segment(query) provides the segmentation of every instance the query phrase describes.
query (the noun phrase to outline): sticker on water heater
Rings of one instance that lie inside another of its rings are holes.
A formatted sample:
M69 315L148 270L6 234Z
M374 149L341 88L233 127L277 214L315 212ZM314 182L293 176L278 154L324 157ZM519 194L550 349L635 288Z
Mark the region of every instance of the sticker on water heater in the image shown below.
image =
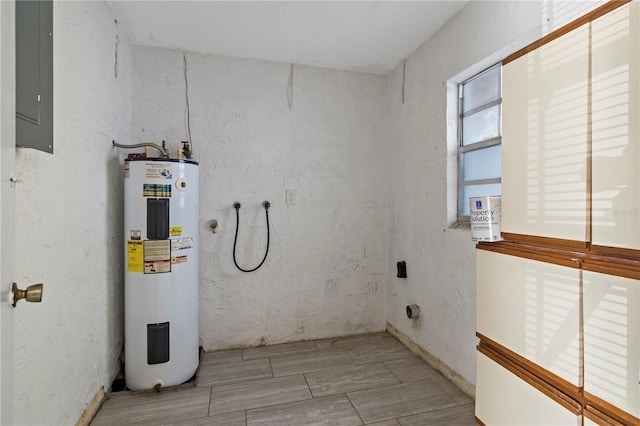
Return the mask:
M124 177L125 179L130 177L130 164L129 162L125 162L124 165Z
M172 163L146 163L145 174L147 178L166 179L172 179Z
M182 238L172 239L171 242L171 250L174 251L191 248L193 247L193 240L190 236L186 238Z
M170 240L145 240L143 245L144 249L144 273L147 274L162 273L171 272L171 258L170 251L171 245Z
M182 232L182 227L180 226L171 226L169 229L169 234L172 236L180 236Z
M143 272L144 270L143 266L144 254L143 242L138 240L128 240L127 243L127 270L130 272Z
M171 240L145 240L143 245L144 249L144 262L153 261L166 261L170 260Z
M172 264L175 264L186 263L188 259L187 255L183 255L179 256L176 256L172 257Z
M171 197L171 185L167 184L154 184L144 183L143 186L143 197L166 198Z
M171 260L166 260L168 261L162 260L164 261L144 261L144 273L147 274L164 273L171 272Z

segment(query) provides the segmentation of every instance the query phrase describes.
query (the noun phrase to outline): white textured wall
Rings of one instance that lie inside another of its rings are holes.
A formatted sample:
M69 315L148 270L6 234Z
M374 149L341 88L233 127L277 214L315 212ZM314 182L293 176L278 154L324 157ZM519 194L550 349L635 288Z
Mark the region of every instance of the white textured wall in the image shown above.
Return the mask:
M15 2L0 2L0 282L4 283L0 298L0 424L11 424L13 420L13 322L13 316L12 309L9 304L9 283L14 281L14 232L14 192L11 186L10 178L13 173L16 120L15 116L16 112L15 85L16 85L15 60Z
M20 182L16 187L16 279L21 286L39 282L45 283L42 304L31 304L21 301L15 312L15 424L74 424L101 386L109 386L119 366L118 361L123 341L122 232L122 186L121 165L111 145L111 139L121 139L129 134L131 125L131 47L122 35L118 49L119 78L114 77L116 30L114 18L103 2L54 2L54 155L27 149L17 150L16 169Z
M475 257L468 229L449 229L447 206L447 136L446 81L500 51L509 53L586 6L579 3L507 2L473 2L407 60L406 104L400 104L401 69L386 77L296 66L291 110L286 99L289 65L188 54L192 134L201 165L201 326L205 349L256 345L382 330L387 319L469 381L475 382ZM43 304L22 303L15 311L16 351L15 424L68 424L76 421L89 400L114 377L122 342L122 188L121 163L109 144L113 138L123 143L166 139L173 148L187 135L182 51L131 47L121 34L118 50L119 78L114 78L116 25L106 5L98 2L56 2L54 6L55 155L20 149L17 154L16 223L16 274L19 284L45 282ZM243 202L238 258L245 267L258 263L264 248L264 215L259 203L265 199L272 201L272 246L268 261L260 271L247 275L234 269L231 253L235 220L232 202ZM405 304L421 304L423 318L412 326L404 316ZM395 261L408 260L408 280L395 279ZM283 202L286 188L297 191L297 204L289 207ZM221 223L217 234L210 233L206 222L213 217Z
M288 105L287 90L290 65L187 53L192 140L201 165L200 224L200 332L205 350L276 343L381 330L385 328L384 297L387 284L386 245L387 237L386 216L387 130L384 112L385 77L298 66L294 70L291 110ZM178 140L186 139L185 87L182 51L134 46L134 135L137 142L166 140L175 149ZM259 204L264 200L271 201L271 245L268 260L259 271L246 274L236 270L231 256L236 223L233 201L242 202L237 258L242 267L254 267L261 259L266 241L264 211ZM296 190L297 205L285 205L285 189ZM209 232L207 222L217 218L220 227L216 235Z
M455 145L455 104L452 112L447 110L447 82L466 73L467 78L552 30L596 6L597 2L534 2L524 1L490 2L472 2L408 58L406 66L405 101L403 106L401 96L403 71L401 66L387 77L387 113L390 136L389 220L390 224L389 256L392 263L398 260L407 260L408 279L391 278L388 290L387 318L391 323L469 382L475 384L475 326L476 304L475 271L475 245L472 241L469 227L450 228L451 216L455 217L456 157L448 145L448 133L453 132ZM411 322L406 318L405 305L414 303L421 307L421 319ZM452 211L448 211L449 194L454 194Z

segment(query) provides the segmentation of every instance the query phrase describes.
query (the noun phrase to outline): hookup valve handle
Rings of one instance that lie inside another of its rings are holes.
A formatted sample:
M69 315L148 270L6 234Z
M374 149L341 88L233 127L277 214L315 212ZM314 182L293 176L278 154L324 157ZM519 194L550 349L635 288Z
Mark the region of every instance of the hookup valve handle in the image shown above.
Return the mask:
M263 209L264 207L266 211L267 210L269 209L271 205L269 201L265 201L262 203ZM240 203L236 201L233 205L234 209L237 211L241 208L241 204Z

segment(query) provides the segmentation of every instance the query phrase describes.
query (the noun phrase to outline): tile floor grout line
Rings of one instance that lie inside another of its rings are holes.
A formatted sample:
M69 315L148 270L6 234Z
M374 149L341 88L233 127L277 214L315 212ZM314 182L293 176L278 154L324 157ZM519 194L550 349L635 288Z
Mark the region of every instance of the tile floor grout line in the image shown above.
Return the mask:
M390 385L375 386L344 392L335 393L333 394L329 394L316 397L318 398L322 398L334 396L342 394L353 393L373 390L381 388L400 385L404 384L408 384L418 382L418 381L411 382L407 383L400 381L399 383L389 384ZM314 398L316 398L315 395Z
M397 379L398 379L400 383L405 383L402 379L395 374L386 364L386 362L390 362L388 361L384 362L381 362L381 363L384 367L385 368ZM408 383L407 381L406 383Z
M260 410L267 409L284 405L303 402L314 401L314 397L310 397L312 398L301 399L284 402L279 403L265 406L261 406L257 407L249 408L245 410L248 419L248 411ZM229 413L221 413L224 414L228 414L232 412L227 412Z
M310 397L306 397L301 399L297 399L285 402L280 402L273 404L269 405L252 407L245 409L246 412L253 410L255 410L267 408L293 403L306 401L310 401L314 400L313 394L311 393L310 389L307 389ZM246 383L252 383L275 379L279 378L274 378L270 379L268 378L266 379L262 379L256 380L249 382L243 382ZM225 412L218 413L215 415L229 414L235 411L227 411ZM286 377L291 377L295 375L285 376ZM300 373L296 375L301 375ZM306 378L305 381L306 383Z
M368 387L360 389L357 389L345 392L332 393L319 396L316 397L313 392L309 384L309 388L314 398L321 398L343 394L371 390L383 387L392 386L403 384L407 384L415 382L421 380L417 380L412 382L404 382L399 378L382 363L373 363L370 365L378 364L384 366L389 372L398 382L398 383L389 384L385 385L380 385ZM306 375L309 374L339 370L353 367L357 367L356 365L348 367L330 368L325 370L315 371L304 373L303 374L308 385L308 381Z
M344 351L353 363L355 364L355 359L349 354L349 350L346 350Z
M210 386L213 388L218 388L226 386L238 385L242 384L246 384L265 381L277 379L280 379L294 376L302 374L300 373L295 373L297 374L286 375L288 376L268 377L260 378L237 382L223 383Z
M275 378L275 374L274 373L272 364L271 357L266 358L268 359L269 366L271 373L271 377L274 378Z
M365 423L360 416L358 412L353 405L353 404L345 393L341 394L337 394L328 396L324 396L316 399L316 398L298 400L292 401L276 404L266 406L256 407L245 410L247 422L248 424L248 412L258 410L268 409L280 406L292 404L299 403L314 401L320 399L331 398L336 397L342 395L346 396L351 406L354 410L358 416L363 426ZM228 413L221 413L224 414L230 414Z
M307 373L302 373L304 379L310 394L311 394L312 398L312 399L316 399L316 398L310 386L306 376Z
M349 397L347 393L342 394L345 396L356 413L360 420L363 426L364 425L366 424L364 420L354 405L352 401Z

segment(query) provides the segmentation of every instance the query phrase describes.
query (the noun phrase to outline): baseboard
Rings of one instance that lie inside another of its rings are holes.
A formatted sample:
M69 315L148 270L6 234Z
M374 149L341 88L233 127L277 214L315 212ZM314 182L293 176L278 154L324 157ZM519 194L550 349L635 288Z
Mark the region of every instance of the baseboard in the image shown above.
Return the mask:
M455 385L463 392L470 397L475 400L475 386L468 381L438 358L433 355L416 343L410 338L388 321L386 331L406 346L412 352L422 358L425 362L445 376L450 381Z
M104 387L101 387L97 394L93 398L84 411L80 418L76 423L75 426L86 426L90 425L92 421L98 412L102 405L106 397Z

